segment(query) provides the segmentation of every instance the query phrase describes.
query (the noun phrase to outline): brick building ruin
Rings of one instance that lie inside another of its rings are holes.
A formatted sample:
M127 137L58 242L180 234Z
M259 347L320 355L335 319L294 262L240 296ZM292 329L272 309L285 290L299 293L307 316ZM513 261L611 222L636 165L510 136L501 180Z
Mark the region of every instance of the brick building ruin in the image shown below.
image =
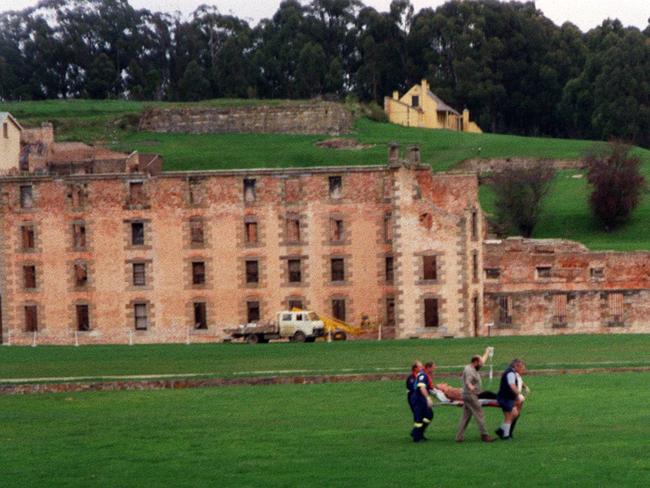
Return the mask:
M503 241L485 240L484 245L484 315L486 323L494 323L493 332L499 335L534 335L571 333L650 332L650 252L589 251L581 244L569 241L510 238Z
M479 332L481 293L481 222L477 201L477 181L474 175L434 174L428 166L418 165L419 152L413 149L410 163L394 161L388 166L270 170L103 174L6 176L0 179L2 194L1 224L3 246L1 255L3 340L18 344L31 343L36 331L39 343L69 344L75 336L81 343L181 342L191 333L193 342L220 340L224 328L246 322L271 320L278 311L295 305L331 314L353 323L367 321L396 327L398 337L471 336Z
M161 172L158 165L125 164L111 172L101 171L102 165L77 167L68 171L13 171L0 176L0 341L13 344L68 344L210 342L224 339L224 329L243 323L269 321L282 309L298 307L329 314L354 324L381 324L400 338L470 337L479 335L650 332L650 253L590 252L579 244L566 241L511 238L503 241L487 240L479 199L476 173L434 173L419 161L419 148L410 147L404 160L397 145L390 146L387 165L366 166L216 171Z

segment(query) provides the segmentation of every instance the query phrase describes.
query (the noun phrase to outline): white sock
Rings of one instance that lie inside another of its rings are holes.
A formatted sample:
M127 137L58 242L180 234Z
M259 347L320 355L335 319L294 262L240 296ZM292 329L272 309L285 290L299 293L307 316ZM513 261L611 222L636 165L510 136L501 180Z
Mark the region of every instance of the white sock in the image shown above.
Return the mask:
M504 437L508 437L510 434L510 432L511 424L504 423L502 428L504 433Z

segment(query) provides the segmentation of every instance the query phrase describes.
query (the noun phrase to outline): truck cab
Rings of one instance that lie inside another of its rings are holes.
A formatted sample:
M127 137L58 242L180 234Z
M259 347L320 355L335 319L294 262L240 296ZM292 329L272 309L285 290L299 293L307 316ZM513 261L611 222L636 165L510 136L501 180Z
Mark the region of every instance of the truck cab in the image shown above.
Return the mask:
M313 342L316 338L324 335L324 323L321 321L316 313L308 311L282 311L277 314L277 323L279 331L279 336L289 338L295 342Z

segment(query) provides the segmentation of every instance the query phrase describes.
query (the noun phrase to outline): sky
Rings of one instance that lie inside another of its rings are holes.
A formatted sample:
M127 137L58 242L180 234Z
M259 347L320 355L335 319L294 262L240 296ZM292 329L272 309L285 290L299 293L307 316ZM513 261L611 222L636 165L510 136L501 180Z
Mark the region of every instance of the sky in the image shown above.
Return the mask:
M584 31L600 25L605 18L618 18L625 25L632 25L643 29L647 26L650 15L650 0L536 0L536 7L557 24L561 24L568 20L575 24ZM201 4L215 4L222 13L229 13L248 20L253 24L266 17L271 17L278 7L281 0L129 0L131 5L137 8L146 8L151 10L172 12L177 10L187 15ZM23 8L35 5L39 0L0 0L0 11ZM416 12L425 7L436 7L443 4L445 0L411 0ZM364 4L382 11L388 10L391 0L363 0ZM302 0L303 4L309 0Z

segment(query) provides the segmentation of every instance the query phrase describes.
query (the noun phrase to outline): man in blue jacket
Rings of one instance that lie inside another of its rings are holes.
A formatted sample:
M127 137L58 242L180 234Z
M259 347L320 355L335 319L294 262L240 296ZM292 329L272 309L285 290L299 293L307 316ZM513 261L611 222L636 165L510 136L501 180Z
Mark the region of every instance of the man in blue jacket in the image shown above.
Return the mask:
M432 389L432 381L430 375L432 373L433 363L427 363L424 369L419 371L413 384L413 401L414 427L411 433L414 442L419 442L426 439L423 434L433 418L433 409L432 411L433 401L429 394Z
M414 403L415 383L418 375L423 369L422 363L417 359L413 364L411 368L411 373L407 376L406 380L407 402L409 406L412 413L414 414Z
M525 372L525 364L523 360L519 359L514 359L503 373L501 377L499 390L497 394L497 401L504 414L504 421L496 432L499 437L504 440L512 440L512 429L519 416L522 405L525 399L522 393L521 388L523 384L521 377Z

